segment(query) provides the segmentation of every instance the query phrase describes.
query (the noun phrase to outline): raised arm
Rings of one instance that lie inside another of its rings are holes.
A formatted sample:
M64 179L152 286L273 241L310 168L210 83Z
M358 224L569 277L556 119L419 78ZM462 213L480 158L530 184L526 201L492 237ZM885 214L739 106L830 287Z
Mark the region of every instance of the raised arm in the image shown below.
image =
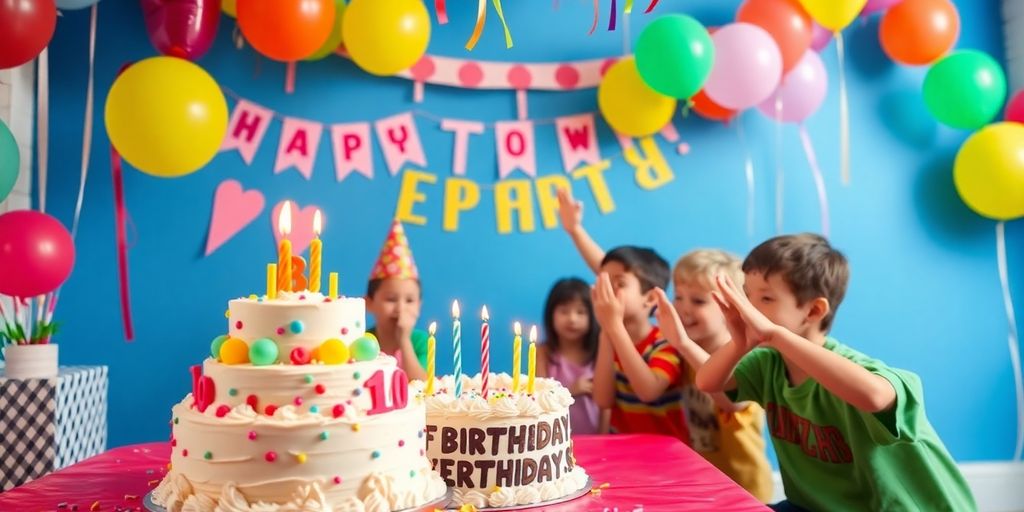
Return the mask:
M559 207L558 211L563 228L570 237L574 245L586 264L595 274L599 272L600 266L605 254L605 252L590 236L582 226L582 204L573 198L571 190L567 188L559 188L557 192Z
M600 409L611 409L615 404L615 392L614 387L615 383L614 366L614 350L606 336L602 333L599 339L599 347L595 364L593 384L593 399Z

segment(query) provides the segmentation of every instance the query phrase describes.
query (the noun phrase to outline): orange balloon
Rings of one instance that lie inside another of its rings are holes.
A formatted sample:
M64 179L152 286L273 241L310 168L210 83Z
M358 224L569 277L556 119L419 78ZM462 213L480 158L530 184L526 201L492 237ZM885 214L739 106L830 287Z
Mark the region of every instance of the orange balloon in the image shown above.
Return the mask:
M713 101L701 90L691 98L691 103L690 108L704 118L715 121L728 122L736 115L736 111L719 105Z
M332 31L335 19L335 0L237 0L236 11L239 28L246 39L258 52L272 59L280 61L296 61L312 55L326 42Z
M811 18L797 0L747 0L738 8L736 21L749 23L759 26L769 33L776 42L781 52L783 65L783 73L787 72L797 64L810 46L813 34Z
M879 37L884 52L895 61L909 65L926 65L936 61L952 49L958 38L960 26L959 14L953 3L948 0L903 0L885 13L881 20Z

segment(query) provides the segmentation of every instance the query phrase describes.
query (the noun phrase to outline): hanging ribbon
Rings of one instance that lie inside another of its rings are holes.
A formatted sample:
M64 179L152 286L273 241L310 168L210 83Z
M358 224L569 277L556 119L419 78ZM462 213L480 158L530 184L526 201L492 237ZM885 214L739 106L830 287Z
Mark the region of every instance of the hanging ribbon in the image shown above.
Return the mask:
M286 65L285 90L286 94L291 94L294 92L296 73L296 67L297 65L295 61L289 61Z
M850 181L850 166L849 113L848 100L845 76L845 57L844 42L842 33L837 31L835 35L838 60L839 82L840 135L840 159L841 177L843 185L849 185Z
M653 11L653 10L657 5L659 1L660 0L652 0L645 11L645 14L647 14Z
M775 213L776 235L781 235L783 232L784 218L784 172L782 152L782 123L783 105L780 97L776 97L775 104L775 152L776 160L775 201Z
M634 0L626 0L624 11L625 14L631 14L633 6Z
M504 34L506 46L507 49L513 47L513 42L510 31L506 22L503 12L501 4L501 0L493 0L493 4L495 8L496 12L499 17L499 20L503 27Z
M808 163L811 169L817 192L820 213L822 234L825 238L829 238L830 234L830 223L829 208L825 186L823 178L813 146L812 142L806 130L805 126L801 125L799 129L800 138L805 152Z
M86 95L85 114L83 125L83 130L79 188L74 212L71 233L73 241L76 237L82 209L91 153L91 147L94 101L94 83L95 49L98 3L91 6L89 46L89 64L87 88Z
M623 55L627 56L631 54L630 17L630 12L628 11L623 14Z
M742 122L738 119L735 125L737 132L744 154L744 168L747 196L747 231L749 237L753 237L755 220L754 206L755 196L754 169L752 157L745 137Z
M1008 275L1005 238L1005 223L1001 221L996 224L997 255L998 269L1006 315L1008 322L1008 338L1010 355L1014 378L1017 413L1017 437L1013 460L1020 462L1024 448L1024 378L1022 372L1018 338L1015 315L1010 291Z
M446 0L435 0L434 4L439 26L440 25L448 24L448 16L446 6Z
M617 15L617 4L616 0L611 0L610 15L608 29L610 31L614 31L616 27Z
M465 48L470 51L474 49L482 33L486 17L486 0L478 0L477 17L475 26L470 38L466 43Z
M594 0L593 5L593 20L592 25L587 35L592 35L595 31L598 24L599 18L599 0Z
M38 70L37 93L38 100L37 115L37 160L38 192L39 212L45 212L46 208L48 165L48 121L49 117L48 78L48 48L44 48L38 57Z
M133 341L134 333L131 315L129 281L126 226L127 220L127 211L125 203L123 180L123 174L121 158L116 149L111 144L111 161L115 210L115 224L118 264L119 288L124 330L126 341Z

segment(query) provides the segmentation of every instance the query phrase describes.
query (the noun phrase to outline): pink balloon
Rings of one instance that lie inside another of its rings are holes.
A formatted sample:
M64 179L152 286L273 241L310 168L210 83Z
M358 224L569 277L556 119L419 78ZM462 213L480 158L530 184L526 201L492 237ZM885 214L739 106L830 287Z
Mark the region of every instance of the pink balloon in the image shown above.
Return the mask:
M861 15L865 16L877 12L886 10L901 2L903 0L867 0L867 1L861 12Z
M779 83L782 72L782 59L778 46L768 32L756 25L741 22L727 25L714 32L712 39L715 49L715 61L709 76L704 86L704 91L711 100L724 107L737 110L748 108L756 105L772 94Z
M141 0L147 32L152 43L162 54L186 59L194 61L206 53L214 42L221 10L219 0Z
M64 282L69 275L73 266L75 251L71 236L61 223L47 214L28 210L17 210L0 215L0 270L0 294L18 297L33 297L53 291Z
M1024 88L1016 93L1014 95L1007 105L1005 115L1005 120L1008 121L1020 123L1024 123Z
M806 52L796 66L784 76L781 83L775 93L759 105L758 109L766 116L772 119L780 119L784 122L797 123L803 122L818 109L824 100L827 92L827 74L823 63L819 55L814 52ZM782 101L781 117L777 117L776 107L776 98Z
M832 40L833 34L816 22L812 21L812 34L811 47L814 51L819 52L825 48Z

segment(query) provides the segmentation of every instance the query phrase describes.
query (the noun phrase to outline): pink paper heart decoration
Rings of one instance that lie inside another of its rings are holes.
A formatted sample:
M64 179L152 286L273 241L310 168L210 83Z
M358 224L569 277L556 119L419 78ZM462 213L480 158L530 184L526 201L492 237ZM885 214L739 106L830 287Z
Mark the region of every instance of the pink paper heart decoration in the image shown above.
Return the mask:
M313 220L315 213L319 208L318 206L310 205L300 209L294 201L289 201L291 212L291 231L287 238L292 242L292 254L300 255L308 248L314 236L313 229ZM278 224L281 209L286 201L281 201L274 206L272 213L272 226L276 242L279 246L282 236ZM322 232L326 227L327 221L326 215L321 211Z
M262 212L265 202L263 194L257 190L243 190L242 186L238 181L229 179L222 182L216 189L213 206L205 253L208 256L250 223Z

